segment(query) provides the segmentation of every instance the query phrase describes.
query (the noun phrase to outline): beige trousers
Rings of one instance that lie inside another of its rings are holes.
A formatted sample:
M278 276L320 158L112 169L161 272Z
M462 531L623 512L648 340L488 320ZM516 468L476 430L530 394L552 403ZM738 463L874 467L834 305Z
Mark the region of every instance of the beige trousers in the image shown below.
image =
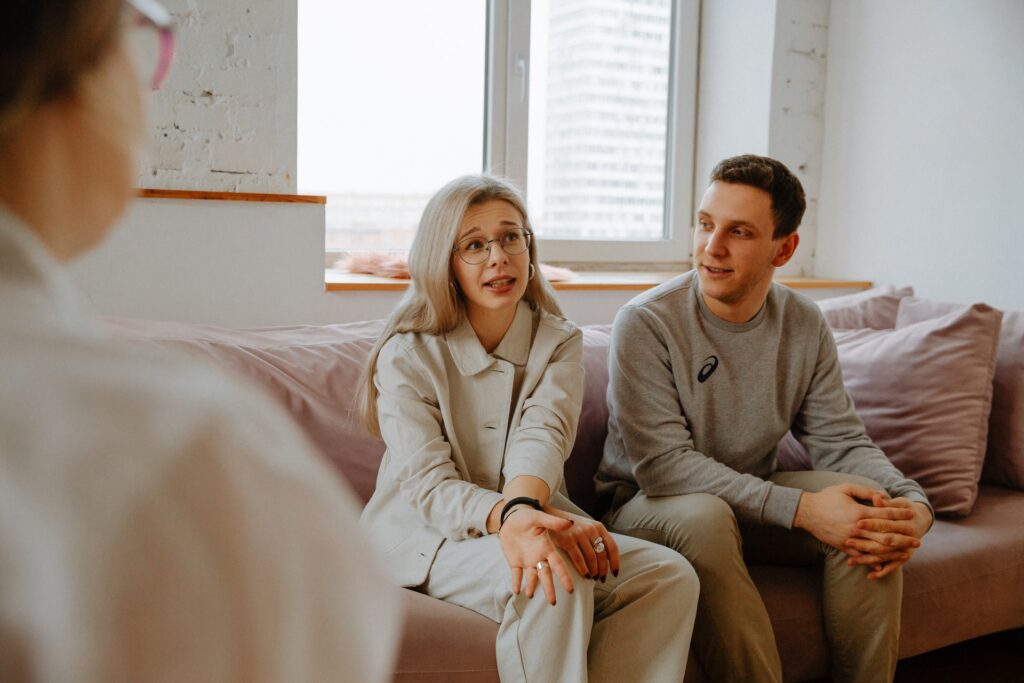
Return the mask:
M556 579L556 606L548 605L539 586L533 599L511 593L510 571L495 535L441 545L426 583L419 589L429 595L468 608L500 623L496 644L498 672L503 683L551 683L612 682L678 683L683 680L694 623L699 589L697 578L690 564L676 553L646 541L615 535L622 559L618 578L609 573L604 583L579 576L567 556L562 553L576 589L568 595Z
M881 580L868 582L866 568L846 566L847 555L798 529L738 523L730 506L715 495L701 494L648 498L641 492L605 520L607 526L617 532L657 542L677 550L691 562L700 580L700 599L693 644L698 661L713 681L782 681L782 669L767 611L745 564L823 565L823 619L831 656L833 681L892 681L896 667L902 590L902 573L898 571ZM877 483L852 475L828 472L779 472L770 479L780 485L812 491L848 481L881 489Z

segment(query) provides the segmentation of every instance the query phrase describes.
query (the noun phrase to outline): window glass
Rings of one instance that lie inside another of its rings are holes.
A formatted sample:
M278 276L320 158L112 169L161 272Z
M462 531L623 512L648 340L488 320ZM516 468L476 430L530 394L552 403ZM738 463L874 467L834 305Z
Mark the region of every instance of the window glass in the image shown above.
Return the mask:
M298 0L298 192L328 196L326 248L363 249L408 249L425 202L442 184L459 175L481 171L483 162L486 38L486 2L461 0L379 0L356 2L329 0Z
M528 194L531 216L538 234L548 237L596 239L660 240L665 234L665 184L671 48L672 0L533 0L531 5Z

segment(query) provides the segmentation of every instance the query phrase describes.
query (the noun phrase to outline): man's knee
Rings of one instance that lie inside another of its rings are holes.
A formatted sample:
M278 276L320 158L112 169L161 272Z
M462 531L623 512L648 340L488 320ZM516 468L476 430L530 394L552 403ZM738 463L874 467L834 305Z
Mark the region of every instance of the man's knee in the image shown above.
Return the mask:
M737 554L740 549L740 537L735 514L729 505L718 497L710 494L697 493L679 496L670 496L632 501L625 506L614 522L616 530L630 535L659 543L675 549L692 562L716 561L719 556Z
M858 475L846 473L819 470L811 471L778 472L771 476L771 481L779 485L800 489L810 492L816 492L832 486L847 484L867 487L875 490L884 491L884 487L874 480Z

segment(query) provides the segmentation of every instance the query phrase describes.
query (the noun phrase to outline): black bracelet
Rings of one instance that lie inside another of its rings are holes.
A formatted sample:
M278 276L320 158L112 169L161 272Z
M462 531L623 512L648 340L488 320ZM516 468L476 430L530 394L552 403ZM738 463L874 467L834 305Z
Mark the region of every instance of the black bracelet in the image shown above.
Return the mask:
M525 504L539 511L543 511L543 507L539 501L539 500L532 498L523 496L514 498L509 501L503 506L500 516L499 530L501 525L503 525L507 517L514 506Z

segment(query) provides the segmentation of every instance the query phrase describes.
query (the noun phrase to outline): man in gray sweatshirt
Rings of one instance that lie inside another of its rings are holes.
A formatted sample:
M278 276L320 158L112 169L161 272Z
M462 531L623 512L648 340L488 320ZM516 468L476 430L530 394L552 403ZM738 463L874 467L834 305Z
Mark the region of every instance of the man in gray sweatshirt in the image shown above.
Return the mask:
M768 614L743 561L776 564L822 564L824 616L835 681L891 681L896 665L902 583L901 565L908 561L932 522L933 512L921 487L903 476L867 436L843 384L835 343L823 317L813 302L771 281L775 270L791 259L800 239L796 232L806 205L800 181L778 160L747 155L724 160L716 166L696 216L693 270L633 299L616 315L609 360L609 432L597 478L598 491L613 498L606 522L611 529L674 547L694 565L702 585L693 643L700 663L714 681L782 681L782 671ZM777 444L790 429L811 456L814 472L775 472Z

